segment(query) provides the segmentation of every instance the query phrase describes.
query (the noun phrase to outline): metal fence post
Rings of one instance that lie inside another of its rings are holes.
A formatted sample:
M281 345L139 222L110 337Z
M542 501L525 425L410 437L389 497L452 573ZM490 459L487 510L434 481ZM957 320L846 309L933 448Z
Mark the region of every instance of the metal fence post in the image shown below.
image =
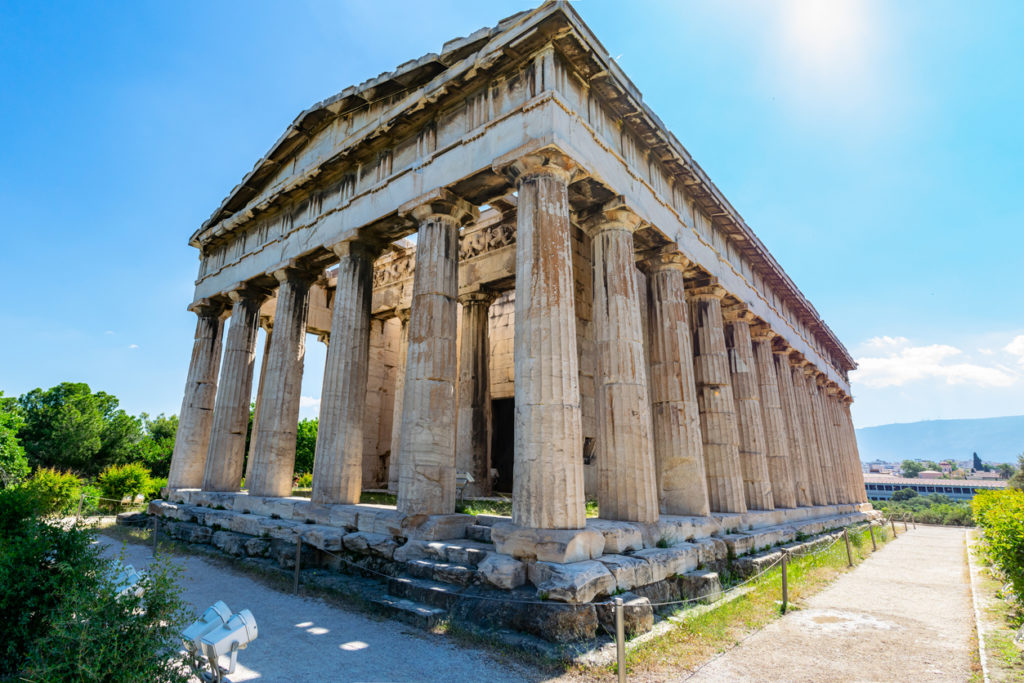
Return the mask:
M873 551L877 551L877 544L874 536L873 529L873 525L870 521L868 525L869 527L869 531L873 547Z
M295 594L298 594L299 590L299 586L301 566L302 537L298 536L296 540L295 563L294 580L293 589Z
M844 539L847 553L848 557L848 566L852 568L853 564L851 546L847 527L844 527L843 532Z
M783 551L781 562L782 597L782 604L781 611L784 615L787 611L788 597L788 553Z
M153 516L153 556L155 557L157 553L158 545L159 519L159 517Z
M83 492L80 496L77 509L76 518L80 521L82 518L82 511L85 498L85 494Z
M897 533L895 525L894 520L891 516L890 518L890 522L894 538L897 536Z
M625 664L625 648L623 608L623 601L618 596L615 600L615 620L618 679L619 683L625 683L626 679Z

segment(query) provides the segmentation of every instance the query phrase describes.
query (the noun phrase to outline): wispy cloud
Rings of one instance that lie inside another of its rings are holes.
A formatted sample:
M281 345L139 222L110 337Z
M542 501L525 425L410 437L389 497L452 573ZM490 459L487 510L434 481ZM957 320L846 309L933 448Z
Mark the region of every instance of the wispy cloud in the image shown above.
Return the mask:
M130 344L128 348L131 349L138 349L139 347L139 345L135 344Z
M1017 335L1010 343L1005 346L1003 350L1016 357L1017 361L1020 365L1024 366L1024 335Z
M973 385L983 387L1008 387L1020 380L1020 375L1000 362L980 363L969 358L959 347L943 344L913 345L907 337L885 337L872 338L863 345L872 354L858 359L859 368L851 374L851 381L872 387L894 387L924 380L937 379L951 385ZM1024 335L1014 340L1005 350L1012 353L1010 347L1019 341L1019 349L1022 362L1024 362Z
M115 334L114 331L110 330L107 330L103 333L106 335L113 335Z
M321 398L315 398L307 396L300 396L300 408L319 408L321 402Z

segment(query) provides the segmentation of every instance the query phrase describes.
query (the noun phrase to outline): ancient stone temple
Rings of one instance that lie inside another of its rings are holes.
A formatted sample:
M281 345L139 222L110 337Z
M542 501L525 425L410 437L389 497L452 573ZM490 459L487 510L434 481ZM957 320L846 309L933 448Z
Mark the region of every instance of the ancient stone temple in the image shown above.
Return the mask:
M582 604L616 589L637 591L711 562L861 518L868 509L851 418L848 374L855 362L814 308L687 151L643 101L640 94L568 3L552 2L512 17L318 103L301 114L191 238L201 258L193 303L197 324L166 501L153 507L158 514L255 538L303 539L314 547L383 557L397 576L414 563L443 564L450 577L499 589L538 589L554 599ZM290 498L305 344L312 333L327 345L311 500ZM457 487L467 474L466 496L511 495L510 518L456 514ZM359 505L360 492L383 487L397 493L397 506ZM249 405L257 376L256 413L250 448L245 452ZM267 341L257 374L255 347L262 327ZM586 499L596 499L600 517L587 519Z

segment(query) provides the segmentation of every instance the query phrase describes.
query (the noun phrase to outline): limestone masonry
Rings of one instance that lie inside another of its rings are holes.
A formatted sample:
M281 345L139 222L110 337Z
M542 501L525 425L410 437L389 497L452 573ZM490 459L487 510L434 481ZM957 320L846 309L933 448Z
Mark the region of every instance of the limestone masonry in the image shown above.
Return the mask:
M152 512L253 540L229 545L240 554L266 553L269 541L301 537L313 547L376 557L396 576L416 565L434 581L539 592L552 600L582 604L620 589L640 591L734 555L865 517L867 501L849 408L851 356L745 222L655 114L568 3L549 1L329 98L301 114L190 240L201 256L192 309L198 319L166 498ZM290 498L306 335L328 344L311 501ZM465 496L511 493L511 518L456 515L457 477L471 476ZM266 333L250 453L244 453L258 329ZM397 492L397 508L357 504L367 487ZM601 519L586 519L586 498L596 497Z

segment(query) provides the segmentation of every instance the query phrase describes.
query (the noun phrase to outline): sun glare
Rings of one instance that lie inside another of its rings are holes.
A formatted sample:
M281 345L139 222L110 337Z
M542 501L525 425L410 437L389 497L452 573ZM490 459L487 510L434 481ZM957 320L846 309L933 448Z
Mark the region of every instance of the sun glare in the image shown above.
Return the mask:
M786 46L804 58L818 61L819 66L833 66L837 63L862 56L866 46L865 3L848 0L789 0L782 4L782 22Z

